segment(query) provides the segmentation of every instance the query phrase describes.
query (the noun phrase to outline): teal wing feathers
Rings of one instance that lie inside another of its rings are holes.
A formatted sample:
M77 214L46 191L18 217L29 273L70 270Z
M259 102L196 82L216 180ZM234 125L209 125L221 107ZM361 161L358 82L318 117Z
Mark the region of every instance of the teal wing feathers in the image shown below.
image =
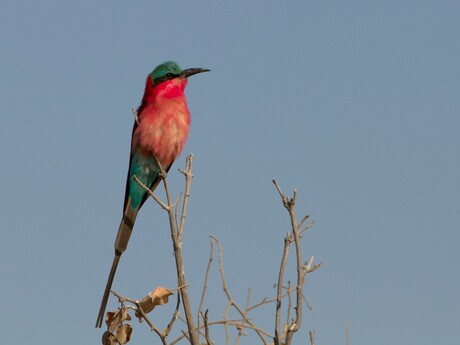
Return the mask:
M131 200L130 207L134 210L139 210L145 202L149 196L145 189L134 180L134 175L146 186L153 191L161 180L159 179L160 169L152 153L136 145L131 151L126 187L124 207L125 212L128 205L128 200ZM171 166L168 166L163 168L168 172ZM133 134L137 127L137 123L135 123L133 130Z

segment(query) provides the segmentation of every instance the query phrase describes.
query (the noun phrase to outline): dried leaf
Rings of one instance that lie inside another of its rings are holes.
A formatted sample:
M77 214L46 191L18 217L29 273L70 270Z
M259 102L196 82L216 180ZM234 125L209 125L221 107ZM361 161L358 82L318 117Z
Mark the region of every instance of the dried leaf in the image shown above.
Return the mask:
M117 312L107 312L106 317L106 323L108 327L110 333L111 333L115 330L118 325L119 317L118 318L119 313Z
M162 305L168 303L169 297L169 296L173 295L173 292L166 288L162 287L157 287L151 294L151 296L154 300L154 305Z
M140 301L140 306L146 315L153 310L155 306L164 304L168 303L169 296L174 295L172 291L166 288L162 287L158 287L153 291L151 292ZM141 314L136 310L136 317L141 317Z
M106 323L108 327L110 332L113 333L117 327L117 326L122 324L125 320L131 320L131 318L127 311L126 307L122 307L116 312L107 312Z
M102 337L102 344L105 345L117 345L118 342L117 339L114 334L113 334L108 331L105 331Z
M127 308L123 307L122 309L121 307L121 321L123 322L127 320L128 321L132 320L131 319L131 317L128 312Z
M122 345L127 344L125 343L129 342L132 331L132 329L131 325L127 324L123 324L118 327L116 333L116 337L119 343Z

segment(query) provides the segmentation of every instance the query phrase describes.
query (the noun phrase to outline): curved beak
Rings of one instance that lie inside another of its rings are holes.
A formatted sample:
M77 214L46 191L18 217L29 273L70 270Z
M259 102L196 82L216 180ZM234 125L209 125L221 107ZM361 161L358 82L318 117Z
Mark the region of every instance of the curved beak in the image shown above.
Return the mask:
M211 71L209 69L199 68L190 68L182 71L182 73L181 73L183 78L187 78L191 76L200 73L207 72Z

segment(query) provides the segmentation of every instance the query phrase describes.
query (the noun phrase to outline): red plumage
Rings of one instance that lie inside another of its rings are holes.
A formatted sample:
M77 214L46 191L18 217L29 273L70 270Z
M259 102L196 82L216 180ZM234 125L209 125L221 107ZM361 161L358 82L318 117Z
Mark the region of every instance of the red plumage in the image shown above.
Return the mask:
M176 78L154 86L150 76L147 77L145 92L140 106L138 110L138 116L139 124L134 128L132 142L132 150L138 147L147 151L157 156L164 168L169 167L181 152L187 139L191 120L184 91L187 84L187 79L183 78Z

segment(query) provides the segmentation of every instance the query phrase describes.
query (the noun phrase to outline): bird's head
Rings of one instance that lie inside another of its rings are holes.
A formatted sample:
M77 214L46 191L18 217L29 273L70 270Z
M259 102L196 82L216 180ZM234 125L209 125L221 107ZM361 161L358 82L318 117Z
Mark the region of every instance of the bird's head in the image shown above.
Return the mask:
M192 68L183 70L176 62L171 61L167 61L157 66L150 74L153 86L155 86L164 82L178 78L181 79L185 79L192 75L204 72L210 71L209 69L197 68Z

